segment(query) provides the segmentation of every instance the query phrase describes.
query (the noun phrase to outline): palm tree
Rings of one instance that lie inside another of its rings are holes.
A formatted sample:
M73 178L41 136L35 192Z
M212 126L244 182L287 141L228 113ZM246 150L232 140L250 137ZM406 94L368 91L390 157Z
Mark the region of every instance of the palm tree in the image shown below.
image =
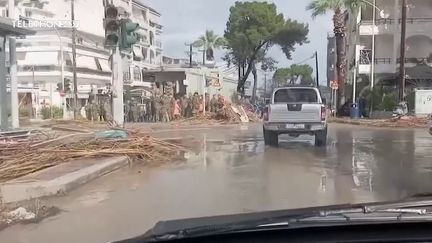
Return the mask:
M193 44L196 47L203 47L205 52L206 52L206 59L209 60L214 60L214 51L215 49L223 47L225 44L225 39L222 37L214 33L214 31L210 30L206 30L205 34L199 37Z
M306 9L312 11L312 17L326 14L328 12L333 12L333 17L334 31L336 42L336 53L337 59L336 64L338 87L339 85L338 94L338 105L341 105L341 101L343 101L345 94L346 64L347 65L346 57L345 40L347 25L348 14L356 12L360 7L364 5L366 0L312 0L312 2L308 5Z

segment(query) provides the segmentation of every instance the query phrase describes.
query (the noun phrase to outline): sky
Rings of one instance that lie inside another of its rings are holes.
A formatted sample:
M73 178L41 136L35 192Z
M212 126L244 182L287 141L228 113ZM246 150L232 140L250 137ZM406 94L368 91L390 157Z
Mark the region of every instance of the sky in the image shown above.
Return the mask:
M140 0L144 3L150 6L162 14L161 23L163 26L163 33L162 38L164 50L164 55L176 57L186 57L187 48L184 43L189 43L195 40L204 33L206 29L214 30L218 35L223 35L229 15L229 9L235 2L235 0ZM309 11L305 11L306 5L312 0L269 0L277 5L278 11L283 13L285 18L289 18L309 24L309 43L302 46L297 47L292 56L292 60L288 60L280 49L276 47L271 50L269 55L277 60L279 67L286 67L293 63L298 63L313 55L314 51L318 51L319 61L319 74L321 83L326 83L326 71L327 33L332 30L331 13L312 19ZM305 62L314 67L315 63L313 60Z

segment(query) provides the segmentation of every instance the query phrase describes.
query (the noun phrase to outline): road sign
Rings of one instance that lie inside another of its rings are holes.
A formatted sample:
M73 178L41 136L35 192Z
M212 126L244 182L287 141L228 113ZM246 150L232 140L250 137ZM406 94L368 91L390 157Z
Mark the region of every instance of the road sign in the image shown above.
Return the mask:
M331 89L336 90L338 90L338 85L337 81L331 81Z

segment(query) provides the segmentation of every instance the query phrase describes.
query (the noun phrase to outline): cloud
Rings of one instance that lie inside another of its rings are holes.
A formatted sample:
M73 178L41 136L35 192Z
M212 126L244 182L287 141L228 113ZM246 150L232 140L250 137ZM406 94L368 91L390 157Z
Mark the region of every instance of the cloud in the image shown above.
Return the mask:
M180 57L186 57L187 48L184 44L197 38L204 33L206 29L211 29L220 35L223 35L226 24L229 14L229 9L235 2L235 0L220 0L216 1L208 0L143 0L143 2L159 11L162 15L162 23L164 27L164 32L162 36L164 45L164 53L168 55L180 55ZM270 53L275 58L279 61L279 66L285 66L302 60L312 55L314 51L319 51L320 75L323 83L326 76L326 68L327 34L332 28L331 16L329 15L312 19L309 12L305 10L306 6L310 0L274 0L267 2L272 2L276 4L279 11L283 13L285 17L300 21L308 22L310 30L309 37L310 43L303 46L298 47L294 53L292 61L287 60L285 56L279 48L273 48Z

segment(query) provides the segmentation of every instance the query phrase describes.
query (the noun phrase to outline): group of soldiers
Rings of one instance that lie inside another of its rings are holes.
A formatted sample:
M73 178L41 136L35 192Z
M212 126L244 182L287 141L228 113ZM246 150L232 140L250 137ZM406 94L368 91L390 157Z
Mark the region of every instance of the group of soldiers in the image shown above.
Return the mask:
M144 104L139 104L133 100L128 102L125 106L125 122L168 122L182 118L187 118L202 115L205 109L206 112L216 112L223 108L225 104L224 96L219 95L214 95L211 99L209 94L200 95L196 92L192 95L190 92L188 96L184 95L176 98L171 95L165 94L156 90L150 100L144 102Z
M199 116L206 112L216 113L222 110L225 105L225 98L221 95L213 95L211 99L209 94L199 95L197 91L194 94L190 93L187 95L179 96L176 98L172 95L156 90L153 95L149 100L140 103L133 99L126 101L124 108L125 122L170 122L170 121L182 118L187 118ZM87 105L84 107L86 118L91 121L108 121L112 120L110 103L105 100L90 99Z
M99 102L95 99L91 99L84 108L85 110L86 118L91 121L109 121L112 119L111 116L111 109L109 101L104 100L100 100Z

